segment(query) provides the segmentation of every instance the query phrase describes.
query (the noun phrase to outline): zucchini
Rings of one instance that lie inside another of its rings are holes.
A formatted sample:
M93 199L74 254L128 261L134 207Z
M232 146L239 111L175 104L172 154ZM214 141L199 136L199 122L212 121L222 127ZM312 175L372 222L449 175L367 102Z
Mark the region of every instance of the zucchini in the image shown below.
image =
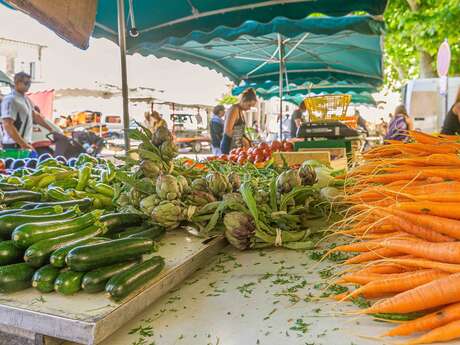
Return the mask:
M153 227L143 231L127 236L127 238L147 238L155 241L159 239L165 232L165 229L161 227Z
M5 215L0 217L0 237L5 238L10 238L12 233L14 229L21 225L31 223L40 223L58 220L68 219L72 218L76 216L76 210L69 210L61 214L41 215L29 215L19 214Z
M112 234L111 238L116 239L125 238L131 235L136 234L140 232L144 231L148 229L145 225L142 225L140 226L129 227L124 230L124 231L113 234Z
M5 183L3 182L1 183L0 184L0 190L5 191L14 191L18 190L18 187L21 187L17 184L9 183Z
M139 263L138 259L133 261L129 261L108 266L101 267L91 271L85 274L82 281L82 288L85 292L90 293L95 293L99 292L104 291L106 284L110 278L127 270L131 268L135 265Z
M140 225L145 220L141 215L134 213L111 213L109 214L103 215L100 219L101 222L106 225L108 230L106 234L111 235L123 231L126 227L130 227Z
M44 207L36 209L26 209L28 210L20 209L21 210L18 214L25 215L35 215L33 216L40 215L47 215L60 213L64 212L64 208L60 206L47 206L49 207Z
M87 245L78 247L71 250L66 257L66 263L72 270L79 271L87 271L101 267L137 258L153 250L154 248L154 243L152 240L143 238L137 239L119 239L97 244Z
M57 277L54 283L54 290L65 295L71 295L77 292L81 289L81 283L84 273L85 272L77 272L69 270L70 271L65 271L60 273Z
M0 216L3 216L4 215L17 213L23 211L22 209L18 209L14 208L16 209L9 209L1 210L0 212Z
M60 273L60 269L57 268L51 265L46 265L37 270L34 274L32 278L32 286L42 293L48 293L54 291L54 283L56 279Z
M81 199L71 200L67 201L53 202L28 202L24 204L21 208L26 209L30 209L46 207L53 206L60 206L64 208L69 208L75 206L77 206L83 209L86 209L92 205L92 200L89 198L83 198Z
M30 287L33 274L34 274L34 269L25 263L19 263L0 267L0 293L9 293L18 291L26 289Z
M163 258L159 256L155 256L150 259L138 264L123 272L111 278L107 283L105 290L115 300L120 300L124 298L134 291L142 287L159 274L163 269L165 265L165 262Z
M40 223L29 223L18 226L12 233L12 238L17 246L21 248L26 248L35 243L42 240L75 233L95 223L100 216L102 211L96 210L76 218L64 220L51 221Z
M11 264L21 262L24 254L24 251L15 246L14 241L8 240L9 241L4 241L0 242L0 266L8 265Z
M53 266L61 268L66 266L65 259L69 251L76 247L88 244L99 243L106 241L109 241L109 239L101 237L94 237L87 239L79 240L66 245L56 250L51 254L50 258L50 262Z
M47 263L48 260L53 252L67 245L74 243L74 242L84 240L95 237L101 234L103 230L101 226L93 225L83 230L70 234L52 238L42 240L35 243L28 247L24 254L24 261L33 267L40 267Z
M9 191L3 192L2 200L0 200L3 203L7 205L17 202L24 201L39 201L41 198L41 193L34 192L25 190L18 190L14 191Z

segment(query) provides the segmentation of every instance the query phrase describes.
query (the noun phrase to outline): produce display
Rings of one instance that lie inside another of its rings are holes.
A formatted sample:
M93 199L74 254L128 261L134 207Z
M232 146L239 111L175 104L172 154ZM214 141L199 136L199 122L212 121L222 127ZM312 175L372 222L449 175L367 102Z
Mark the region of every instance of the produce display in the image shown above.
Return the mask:
M346 177L346 192L343 202L351 205L348 215L340 224L339 234L355 238L351 242L332 249L328 255L337 251L358 253L344 262L350 266L340 279L340 283L357 285L357 289L335 296L340 301L351 300L362 309L355 314L367 314L381 320L405 321L382 335L386 337L418 335L401 344L424 344L460 338L460 296L458 289L460 274L460 218L458 210L460 178L459 137L434 136L410 130L408 143L394 142L367 151L361 164L350 171Z

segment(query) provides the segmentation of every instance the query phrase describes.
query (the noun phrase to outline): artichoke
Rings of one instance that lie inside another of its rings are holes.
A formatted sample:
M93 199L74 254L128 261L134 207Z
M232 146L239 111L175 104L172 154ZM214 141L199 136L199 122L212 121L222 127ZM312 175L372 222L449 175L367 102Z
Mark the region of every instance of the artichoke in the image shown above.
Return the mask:
M139 207L142 212L147 215L151 215L152 212L155 207L159 205L161 201L156 194L155 194L148 196L140 201Z
M208 192L208 186L206 180L203 178L198 178L194 180L193 180L191 184L191 187L193 191L199 191Z
M313 167L309 165L307 161L302 164L302 165L299 170L299 175L304 186L309 186L314 185L317 181L317 176L315 171Z
M155 131L152 136L152 142L155 146L159 147L164 143L170 141L172 142L173 140L172 136L170 132L165 126L162 126L155 130Z
M179 188L181 194L186 194L190 192L190 188L187 180L184 176L180 175L176 177L176 178Z
M128 193L129 202L132 206L137 207L139 207L140 202L143 198L145 195L136 189L132 187Z
M160 173L161 169L157 164L152 161L148 160L142 160L140 164L140 168L144 176L151 178L157 178Z
M124 193L120 193L118 197L116 199L116 201L115 201L118 206L122 207L126 206L130 204L130 198L128 194L129 193L122 192Z
M236 193L227 193L229 194L225 194L222 199L224 201L234 201L242 204L243 205L244 205L244 201L241 195L242 194Z
M241 212L231 212L224 215L225 235L230 244L240 250L245 250L250 248L251 244L251 240L254 236L255 232L255 227L250 216L245 213Z
M164 160L169 161L167 160L171 160L174 158L178 155L178 149L176 145L173 141L169 140L167 140L162 143L160 147L160 152L163 159Z
M239 189L241 184L241 180L240 175L234 172L232 172L228 177L228 179L232 187L233 192L237 192Z
M254 197L257 204L257 205L261 205L269 203L270 199L269 193L267 191L260 189L255 193Z
M206 192L198 191L192 191L187 197L185 201L187 205L192 205L200 207L204 206L212 202L215 202L216 200L212 194Z
M172 200L177 199L181 197L181 191L177 180L174 176L170 175L162 175L157 178L156 184L156 192L160 199L165 200Z
M298 187L302 185L302 182L298 171L296 170L291 169L291 170L284 171L283 173L279 175L276 181L276 184L278 192L282 194L291 192L295 187Z
M206 179L209 190L215 197L219 199L225 194L231 192L232 188L226 176L218 172L212 172L206 176Z
M183 215L182 208L175 203L167 201L169 202L162 202L152 210L151 215L152 220L156 223L164 227L168 230L171 230L179 227L180 223L183 219Z

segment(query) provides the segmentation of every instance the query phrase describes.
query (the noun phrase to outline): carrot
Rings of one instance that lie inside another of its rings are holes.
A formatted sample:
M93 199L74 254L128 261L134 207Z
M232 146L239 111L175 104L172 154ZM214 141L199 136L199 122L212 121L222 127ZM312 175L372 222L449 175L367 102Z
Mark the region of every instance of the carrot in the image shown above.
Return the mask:
M375 297L391 293L400 293L417 287L449 275L449 273L430 269L426 270L423 270L412 272L403 273L396 276L385 278L387 279L379 279L371 281L365 285L355 290L346 297L346 299L355 297L361 295L368 297Z
M392 273L387 274L377 273L366 271L361 272L359 271L347 274L341 277L341 279L337 282L342 283L353 283L361 285L364 285L374 281L382 280L386 280L392 278L396 278L407 275L409 273L413 273L414 271L405 272L400 269L399 271Z
M419 131L409 130L408 133L411 138L415 140L419 143L428 144L436 144L444 142L448 141L447 140L425 133Z
M456 193L451 193L429 194L423 194L415 195L411 194L410 197L412 200L425 201L431 202L452 203L459 203L460 201L460 192Z
M454 273L460 273L460 265L455 264L443 263L435 261L425 259L403 258L390 258L383 261L388 263L388 262L392 263L399 264L406 266L411 266L419 268L431 268L436 269L447 272Z
M449 341L455 339L460 338L460 319L449 323L443 326L437 328L423 335L418 338L400 344L403 345L410 345L427 344Z
M385 214L391 214L398 217L403 218L407 222L409 222L419 227L432 232L438 233L449 236L452 238L446 240L446 242L451 241L453 237L456 239L460 239L460 221L441 217L423 214L415 214L390 208L384 211ZM403 229L407 232L412 233L406 229ZM424 238L428 240L428 238Z
M371 250L376 249L382 247L375 241L370 241L366 242L357 242L349 244L337 246L338 247L333 248L327 252L324 256L325 257L329 256L331 254L339 251L350 252L367 252Z
M407 271L413 271L417 269L418 268L391 263L379 263L377 264L373 264L372 266L368 266L358 271L354 272L354 273L358 274L359 273L377 273L384 274L401 273Z
M384 258L392 257L401 255L401 253L397 251L391 249L385 248L381 248L379 249L374 250L367 252L365 252L351 258L347 259L344 263L345 264L354 264L366 262Z
M400 293L393 297L380 301L368 308L363 310L362 313L407 313L419 311L437 307L448 304L460 301L460 274L456 273L433 281L410 290Z
M400 325L385 333L384 336L406 336L415 333L429 330L434 329L449 323L460 319L460 303L455 303L439 310L414 320L409 321Z

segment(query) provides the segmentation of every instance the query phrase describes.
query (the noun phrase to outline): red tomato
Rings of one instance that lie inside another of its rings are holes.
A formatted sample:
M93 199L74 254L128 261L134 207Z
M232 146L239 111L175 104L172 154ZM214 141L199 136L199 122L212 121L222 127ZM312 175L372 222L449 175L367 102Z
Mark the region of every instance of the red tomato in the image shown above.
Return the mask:
M229 156L229 160L234 161L232 162L236 162L238 160L238 156L236 154L232 154Z
M239 159L241 157L247 158L248 156L248 154L247 153L243 151L244 152L242 152L238 155Z
M268 148L269 147L267 143L263 142L261 142L260 144L259 142L258 149L264 150Z
M263 153L258 153L257 155L256 153L255 160L254 162L257 163L265 161L265 155L264 157Z
M219 156L219 159L223 161L228 161L228 155L224 154L223 154Z
M276 140L274 140L271 144L271 150L274 152L280 151L282 147L282 146L281 142L280 142Z
M250 161L252 163L256 162L255 161L256 156L252 154L248 156L248 161Z
M236 149L232 149L229 153L230 155L235 154L237 154L237 149L235 148Z
M255 149L255 148L252 147L247 150L248 155L253 154Z
M263 153L264 157L269 158L271 157L272 153L272 151L268 148L264 150Z
M245 156L241 156L241 154L238 158L237 162L239 163L237 164L243 165L247 162L247 158Z
M286 152L292 152L294 148L293 144L290 142L284 142L283 145L283 151Z

